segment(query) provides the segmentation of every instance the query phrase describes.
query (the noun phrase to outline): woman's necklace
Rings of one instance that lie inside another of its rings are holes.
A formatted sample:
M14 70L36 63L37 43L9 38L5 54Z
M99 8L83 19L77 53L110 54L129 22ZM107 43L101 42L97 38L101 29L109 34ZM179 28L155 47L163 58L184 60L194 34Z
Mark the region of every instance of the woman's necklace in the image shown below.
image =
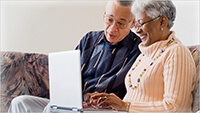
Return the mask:
M132 74L131 73L137 68L141 61L141 59L139 59L135 64L133 68L132 68L130 73L128 75L129 79L128 77L128 82L129 88L134 89L138 87L141 80L141 78L147 70L147 68L144 68L141 73L140 73L136 83L133 87L131 79ZM169 40L167 44L164 48L160 49L160 51L152 60L152 62L150 62L149 67L151 67L156 59L157 59L163 54L165 50L175 39L173 38L170 40ZM144 56L144 54L141 55Z

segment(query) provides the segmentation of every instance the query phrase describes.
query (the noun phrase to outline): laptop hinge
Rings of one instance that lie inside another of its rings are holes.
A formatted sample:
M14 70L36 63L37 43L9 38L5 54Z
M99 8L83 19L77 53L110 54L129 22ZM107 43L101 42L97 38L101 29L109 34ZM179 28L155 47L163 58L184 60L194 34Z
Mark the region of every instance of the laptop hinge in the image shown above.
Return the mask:
M51 113L52 112L56 112L58 108L56 105L51 105L50 108Z
M75 107L63 107L55 105L51 105L50 108L51 106L51 111L54 112L58 110L59 109L63 110L67 110L77 112L83 112L83 110L79 108Z

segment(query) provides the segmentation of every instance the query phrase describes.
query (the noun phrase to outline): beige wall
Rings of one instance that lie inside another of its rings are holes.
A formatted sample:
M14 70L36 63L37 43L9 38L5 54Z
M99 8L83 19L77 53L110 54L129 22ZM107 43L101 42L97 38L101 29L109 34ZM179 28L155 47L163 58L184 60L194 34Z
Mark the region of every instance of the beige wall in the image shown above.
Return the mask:
M6 51L12 51L33 52L46 53L74 49L79 42L79 41L85 33L91 30L99 30L103 29L103 24L102 17L105 7L106 1L98 0L17 0L13 1L9 0L1 0L1 30L0 49ZM174 2L177 7L177 18L175 22L175 25L172 29L176 31L177 36L184 44L188 45L199 44L199 0L187 1L180 1L174 0Z
M1 41L1 49L4 50L14 51L33 52L47 53L57 51L62 51L67 50L74 49L77 44L78 44L80 39L85 35L85 33L91 30L99 30L103 29L103 18L102 20L105 5L105 1L74 1L64 0L60 1L52 0L51 1L47 0L42 0L44 1L38 0L35 1L31 0L27 1L19 1L15 2L11 1L2 1L1 6L2 4L1 11L1 18L2 22L1 24L2 28Z

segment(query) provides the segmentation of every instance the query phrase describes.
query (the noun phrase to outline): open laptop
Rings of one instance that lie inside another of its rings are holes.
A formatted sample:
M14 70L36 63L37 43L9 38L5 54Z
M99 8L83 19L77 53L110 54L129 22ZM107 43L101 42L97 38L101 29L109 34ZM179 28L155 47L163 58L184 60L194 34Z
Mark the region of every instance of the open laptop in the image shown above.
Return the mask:
M71 50L69 51L57 52L53 53L49 53L48 58L49 56L49 72L50 100L51 111L56 111L71 112L75 111L80 112L94 112L94 110L88 109L87 110L83 109L82 104L82 81L80 61L80 51L78 50ZM113 111L108 110L109 113ZM107 113L103 110L104 112L102 113Z

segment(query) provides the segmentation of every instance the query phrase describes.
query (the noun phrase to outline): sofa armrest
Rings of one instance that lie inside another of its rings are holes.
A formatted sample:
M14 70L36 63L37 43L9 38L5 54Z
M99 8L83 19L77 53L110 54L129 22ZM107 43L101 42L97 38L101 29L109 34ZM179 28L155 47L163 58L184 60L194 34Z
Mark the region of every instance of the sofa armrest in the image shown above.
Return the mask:
M0 52L0 78L1 76L0 85L0 112L6 112L10 104L11 100L17 96L22 95L32 95L47 98L49 98L49 87L48 66L48 55L36 53L32 53L12 52Z
M199 109L200 111L200 82L199 84L200 80L200 45L195 45L191 46L188 46L188 47L191 52L192 56L193 56L196 67L196 78L195 87L193 93L193 100L192 107L192 111L197 112Z

